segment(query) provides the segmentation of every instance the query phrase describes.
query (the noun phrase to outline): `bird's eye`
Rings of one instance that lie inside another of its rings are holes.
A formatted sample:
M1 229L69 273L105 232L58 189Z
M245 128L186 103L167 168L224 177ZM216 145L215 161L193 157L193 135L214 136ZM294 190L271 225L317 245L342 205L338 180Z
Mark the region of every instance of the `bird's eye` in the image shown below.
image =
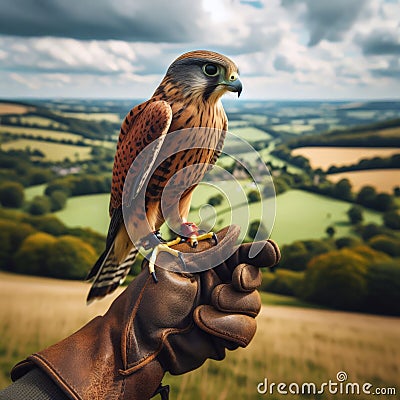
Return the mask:
M206 64L203 66L203 70L206 75L212 77L216 76L219 72L219 70L217 66L213 64Z

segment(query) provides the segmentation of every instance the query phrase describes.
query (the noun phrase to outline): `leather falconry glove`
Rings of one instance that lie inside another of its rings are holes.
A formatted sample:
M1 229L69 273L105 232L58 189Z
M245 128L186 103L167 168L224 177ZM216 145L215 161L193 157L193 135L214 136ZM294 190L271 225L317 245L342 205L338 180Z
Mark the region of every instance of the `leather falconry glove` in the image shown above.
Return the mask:
M15 366L11 374L14 381L36 366L48 374L70 399L78 400L140 400L149 399L159 392L164 399L168 397L166 386L161 386L162 378L167 371L172 374L182 374L195 369L202 365L207 358L222 360L225 356L225 349L231 350L248 345L256 331L256 317L262 305L256 288L262 283L259 268L273 266L280 260L279 247L272 240L257 243L261 250L254 258L249 258L250 244L243 244L234 249L235 242L239 234L239 226L230 226L217 233L218 245L213 240L201 241L195 250L186 242L173 247L184 253L185 262L191 271L208 260L218 258L226 250L232 255L216 267L200 273L177 273L157 266L158 283L154 282L144 265L144 269L112 304L104 315L96 317L74 334L58 343L29 357ZM179 261L168 253L160 253L156 265L176 264L179 269Z

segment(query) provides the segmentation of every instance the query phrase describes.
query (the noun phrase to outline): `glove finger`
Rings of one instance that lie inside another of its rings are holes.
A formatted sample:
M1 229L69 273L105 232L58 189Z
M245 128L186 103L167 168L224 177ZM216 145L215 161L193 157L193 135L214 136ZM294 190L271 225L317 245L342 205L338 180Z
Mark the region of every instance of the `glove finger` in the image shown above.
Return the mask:
M262 275L260 269L254 266L246 264L239 264L233 272L232 277L232 284L235 290L242 292L250 292L255 290L261 285L262 281Z
M228 314L217 310L213 307L209 305L200 305L195 310L193 315L195 323L197 324L200 329L212 335L234 343L242 347L246 347L254 336L256 329L256 322L254 318L241 314Z
M245 314L252 317L256 317L261 309L261 299L259 294L257 291L247 292L239 292L234 289L231 284L220 284L213 290L211 302L212 304L217 310L228 313L236 313Z
M281 256L279 248L277 244L273 240L269 239L263 242L245 243L239 246L236 251L232 255L226 262L227 266L233 271L236 267L236 266L242 263L252 265L259 268L264 267L271 267L277 264L280 260ZM253 245L257 247L258 253L254 257L250 257L249 253Z

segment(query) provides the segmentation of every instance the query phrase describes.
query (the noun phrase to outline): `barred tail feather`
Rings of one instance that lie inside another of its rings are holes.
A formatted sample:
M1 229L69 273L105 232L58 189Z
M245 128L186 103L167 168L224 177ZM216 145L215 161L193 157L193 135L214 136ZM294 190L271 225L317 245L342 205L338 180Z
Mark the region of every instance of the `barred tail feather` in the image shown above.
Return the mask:
M90 304L93 300L101 298L113 292L119 285L123 283L131 268L131 267L135 260L138 252L136 248L133 248L122 263L118 264L114 254L114 245L112 245L108 251L103 253L95 265L89 273L88 278L93 280L92 286L87 297L87 304Z

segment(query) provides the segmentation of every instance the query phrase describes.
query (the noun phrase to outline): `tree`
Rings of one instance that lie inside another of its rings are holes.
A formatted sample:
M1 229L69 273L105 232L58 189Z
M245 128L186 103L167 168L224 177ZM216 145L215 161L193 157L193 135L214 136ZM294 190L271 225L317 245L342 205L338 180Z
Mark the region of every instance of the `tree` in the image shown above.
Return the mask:
M43 276L51 276L48 261L52 249L52 245L56 242L56 238L53 236L42 232L38 232L27 237L23 242L15 257L15 271L21 273Z
M370 312L376 312L384 314L400 315L400 268L397 261L391 260L393 261L384 261L371 265L368 270L367 277L368 292L365 302L364 309Z
M326 228L326 232L329 238L331 238L335 235L336 231L334 227L333 226L329 226Z
M359 245L360 244L360 240L356 238L352 237L342 237L337 239L336 238L335 244L338 250L346 247L354 247Z
M19 248L24 239L31 234L35 232L34 228L27 224L11 220L0 220L0 269L12 270L13 258L15 254Z
M261 200L261 196L259 191L257 190L251 190L247 195L248 201L249 203L253 203L258 202Z
M267 278L264 283L264 273L263 276L263 283L261 287L261 290L279 294L293 296L297 295L300 291L303 282L304 276L304 272L299 272L281 269L277 269L276 273L268 273Z
M378 235L369 240L369 245L374 249L378 251L383 252L392 257L400 257L400 239L394 238L384 235Z
M248 237L254 240L262 240L266 239L269 235L269 233L267 229L261 221L257 220L251 222L248 229Z
M296 271L301 271L305 269L308 262L312 258L312 253L308 250L303 242L299 241L296 241L291 244L282 246L282 256L281 260L279 264L280 268L290 269Z
M15 208L19 208L23 205L24 199L24 187L20 183L16 182L4 182L0 187L0 202L2 206L6 207Z
M356 197L356 202L367 207L373 208L375 206L376 198L376 191L374 187L370 186L365 186L361 188Z
M395 206L394 202L394 198L390 194L384 193L378 193L375 199L375 208L380 211L388 211L394 208Z
M52 246L47 262L50 276L58 278L71 279L82 279L86 276L88 271L96 260L96 253L92 246L84 242L80 239L72 236L61 236Z
M373 223L368 224L357 227L357 232L361 235L362 239L366 241L375 236L385 232L385 228L383 227Z
M216 194L218 195L213 196L208 199L208 204L215 207L221 204L223 200L223 196L220 194Z
M58 190L56 190L51 193L50 197L51 207L51 211L53 212L61 210L65 207L67 200L67 195L64 191Z
M400 215L399 211L394 210L392 211L388 211L384 213L383 217L384 225L388 228L396 230L400 230Z
M278 195L290 189L290 187L287 182L284 178L277 176L279 177L274 178L274 181L275 193L271 187L267 186L264 187L263 193L265 197L272 197L275 195L274 194Z
M42 231L51 235L58 236L65 234L67 231L67 229L63 223L59 219L52 215L36 216L31 216L27 215L21 220L31 225L37 229L37 230Z
M350 223L354 225L362 222L363 220L363 214L362 209L360 206L356 205L352 206L347 212L348 218L349 216Z
M30 214L33 215L43 215L49 213L51 209L51 202L49 197L47 196L35 196L31 202L29 204L27 209Z
M347 179L342 179L336 183L333 188L333 193L332 193L334 197L344 200L352 200L352 186L349 180Z
M366 279L368 262L361 256L348 249L342 249L329 252L315 257L309 262L304 278L302 293L302 298L321 304L341 309L351 309L355 310L360 309L367 294L367 283Z

